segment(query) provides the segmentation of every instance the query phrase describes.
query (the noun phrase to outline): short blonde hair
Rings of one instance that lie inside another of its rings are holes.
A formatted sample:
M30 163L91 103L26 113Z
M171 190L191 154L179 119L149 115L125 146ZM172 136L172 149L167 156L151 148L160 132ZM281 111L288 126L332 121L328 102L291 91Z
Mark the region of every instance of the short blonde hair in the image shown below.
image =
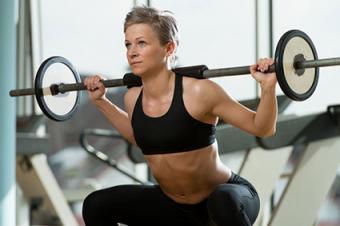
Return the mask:
M133 8L127 15L125 19L124 28L124 34L128 27L135 24L147 24L151 26L157 34L160 42L163 46L172 41L178 46L179 43L178 30L175 18L173 17L173 13L167 10L162 11L151 7L142 6L138 6Z

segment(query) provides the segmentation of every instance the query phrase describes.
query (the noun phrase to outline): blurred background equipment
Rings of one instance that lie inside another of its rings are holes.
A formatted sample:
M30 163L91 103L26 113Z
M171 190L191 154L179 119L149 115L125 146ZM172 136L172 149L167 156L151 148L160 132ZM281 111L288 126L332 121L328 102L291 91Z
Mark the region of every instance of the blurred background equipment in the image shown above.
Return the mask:
M100 74L109 79L118 79L128 71L124 44L123 23L126 13L135 5L147 5L170 10L177 16L181 36L176 67L205 64L212 68L224 68L236 65L249 65L263 57L273 57L280 38L287 30L302 30L311 37L321 59L340 55L340 33L338 28L340 2L336 0L325 1L293 0L217 1L189 0L184 1L162 0L145 1L105 0L99 2L78 0L69 1L15 0L1 0L0 5L0 78L1 94L0 173L0 225L8 226L21 225L84 225L81 213L83 199L93 190L128 183L155 183L138 148L121 139L98 111L89 102L85 91L78 99L73 98L78 105L78 111L66 122L56 122L44 116L33 96L12 98L7 94L10 90L34 87L35 76L43 60L51 56L63 56L71 61L79 71L80 79L93 74ZM302 102L291 101L278 89L279 114L276 136L264 139L253 137L223 122L218 122L217 137L221 159L234 170L254 183L261 196L261 211L255 226L285 226L290 225L313 226L340 226L339 147L339 104L340 93L336 92L340 83L339 68L321 67L318 85L312 96ZM258 105L259 87L253 80L243 76L214 78L231 96L253 109ZM108 91L108 98L123 108L123 97L127 89L120 87Z

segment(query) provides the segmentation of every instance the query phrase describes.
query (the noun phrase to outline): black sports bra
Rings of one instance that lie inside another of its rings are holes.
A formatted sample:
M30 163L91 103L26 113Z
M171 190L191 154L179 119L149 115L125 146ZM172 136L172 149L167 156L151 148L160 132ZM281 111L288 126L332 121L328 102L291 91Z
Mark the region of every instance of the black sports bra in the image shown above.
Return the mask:
M195 119L188 113L185 107L184 102L182 97L183 93L182 80L183 80L182 76L176 74L175 83L175 89L171 105L168 111L163 115L159 117L150 117L144 114L142 106L143 89L140 93L135 105L132 116L132 125L136 142L137 144L145 155L168 153L185 152L205 147L210 145L215 142L215 125L205 123Z

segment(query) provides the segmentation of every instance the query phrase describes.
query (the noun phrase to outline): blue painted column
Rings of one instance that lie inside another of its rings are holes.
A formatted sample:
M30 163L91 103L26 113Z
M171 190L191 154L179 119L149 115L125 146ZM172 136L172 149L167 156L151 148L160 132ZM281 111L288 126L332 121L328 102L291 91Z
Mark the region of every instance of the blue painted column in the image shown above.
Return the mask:
M15 164L16 150L15 146L16 136L16 122L15 99L9 96L9 90L15 88L16 74L16 4L16 0L0 0L0 226L15 226L15 188L16 184L15 179Z

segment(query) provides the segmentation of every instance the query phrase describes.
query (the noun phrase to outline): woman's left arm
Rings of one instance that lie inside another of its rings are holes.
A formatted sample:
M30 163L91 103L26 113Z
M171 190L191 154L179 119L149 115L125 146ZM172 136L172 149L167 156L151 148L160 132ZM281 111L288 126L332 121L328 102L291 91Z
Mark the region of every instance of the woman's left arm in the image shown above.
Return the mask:
M255 125L262 127L264 131L268 133L263 136L268 136L274 134L276 130L277 110L277 103L276 92L275 90L277 81L275 73L268 73L266 74L262 72L267 71L270 65L275 62L271 59L260 59L258 63L250 67L250 69L252 76L260 85L261 89L261 93L260 102L257 109L255 119Z
M216 84L211 83L206 86L206 91L210 94L205 97L211 99L207 102L211 103L211 113L216 116L221 118L226 122L247 132L253 135L260 137L270 136L274 134L276 130L277 110L277 103L275 89L277 81L275 73L263 74L274 61L270 59L262 59L256 64L251 66L250 70L253 77L261 85L261 99L256 112L249 109L230 97L221 87Z

